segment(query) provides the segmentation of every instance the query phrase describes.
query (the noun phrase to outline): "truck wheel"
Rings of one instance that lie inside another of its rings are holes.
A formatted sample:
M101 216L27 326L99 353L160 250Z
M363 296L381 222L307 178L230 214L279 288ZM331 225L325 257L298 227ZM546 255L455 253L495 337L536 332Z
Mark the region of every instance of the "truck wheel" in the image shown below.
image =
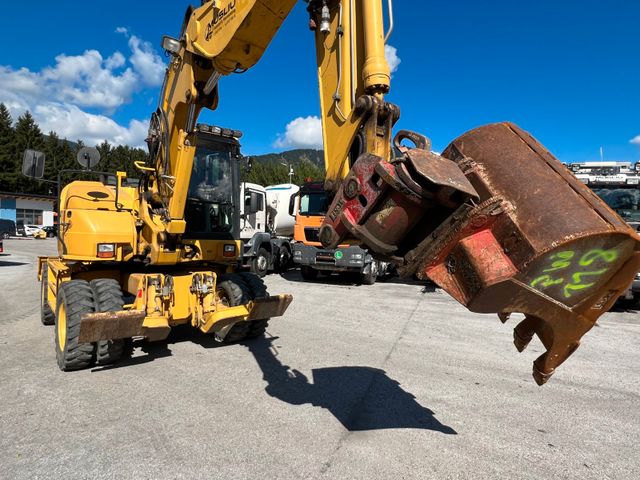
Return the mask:
M301 272L303 279L308 280L314 280L316 279L318 275L318 271L315 269L311 267L304 265L306 266L301 266Z
M371 285L375 284L378 274L378 265L377 261L372 261L369 265L365 267L365 270L362 275L362 284L367 285Z
M92 343L79 343L80 324L82 315L94 312L94 304L93 293L88 282L84 280L71 280L60 285L57 298L56 315L55 343L57 362L60 369L66 371L82 369L92 365L96 345Z
M93 292L96 312L114 312L123 310L124 303L123 294L119 282L114 279L98 279L90 281L90 285ZM96 365L107 365L115 362L125 357L130 357L132 353L131 343L131 339L112 339L98 341L96 347Z
M41 305L41 323L47 326L55 324L55 314L51 308L48 303L48 272L47 267L45 264L42 271L40 303Z
M243 279L245 283L249 288L251 292L251 299L265 298L269 296L267 289L262 279L250 273L244 272L239 274ZM248 322L248 330L245 338L255 338L264 335L268 324L269 319L262 319Z
M256 255L251 261L250 268L252 272L260 277L264 277L268 272L270 253L265 249L261 247L258 251Z
M249 287L243 282L243 277L238 274L229 274L221 276L217 285L218 295L224 304L228 306L237 306L246 303L251 299L251 295ZM249 330L248 322L241 321L235 324L229 331L222 341L225 343L233 343L241 341L245 339Z
M5 240L10 238L10 236L9 232L3 232L0 234L0 238L4 239Z
M281 246L280 250L278 262L278 272L282 273L286 272L289 268L291 264L292 257L290 249L286 246Z

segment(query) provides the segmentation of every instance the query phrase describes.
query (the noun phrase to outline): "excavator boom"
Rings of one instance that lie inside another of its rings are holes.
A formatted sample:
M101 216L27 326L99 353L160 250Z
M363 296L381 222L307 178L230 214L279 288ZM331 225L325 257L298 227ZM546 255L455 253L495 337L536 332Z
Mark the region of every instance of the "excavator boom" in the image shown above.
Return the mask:
M521 351L536 334L548 350L534 363L534 379L541 385L578 346L581 338L629 285L640 266L640 237L569 172L542 145L515 125L505 123L482 127L458 137L440 156L432 152L430 139L409 130L391 136L401 109L385 100L392 79L384 55L385 37L382 0L308 0L307 7L316 47L326 173L325 188L333 199L319 236L325 247L334 247L348 239L357 239L381 259L395 263L402 274L431 279L473 312L496 313L505 322L511 313L525 313L525 319L515 329L514 342ZM152 118L148 143L154 165L146 167L145 192L142 202L145 243L149 245L151 264L179 243L186 226L185 209L194 156L196 120L201 109L218 107L218 82L223 76L246 71L258 61L294 5L296 0L207 0L198 8L188 8L179 40L165 38L164 44L171 57L159 105Z

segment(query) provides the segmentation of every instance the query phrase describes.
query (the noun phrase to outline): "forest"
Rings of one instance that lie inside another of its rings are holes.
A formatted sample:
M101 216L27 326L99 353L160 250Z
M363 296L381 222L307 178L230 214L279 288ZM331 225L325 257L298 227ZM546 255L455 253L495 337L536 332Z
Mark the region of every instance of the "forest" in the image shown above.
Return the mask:
M61 138L54 132L43 133L32 115L27 111L14 121L9 110L4 104L0 103L0 192L51 195L57 194L55 184L34 180L23 176L21 172L23 152L28 149L44 152L46 158L44 179L55 180L60 170L80 168L76 160L77 151L85 145L81 140L72 140ZM282 153L252 156L252 168L248 171L246 166L249 162L243 162L241 170L242 180L265 186L289 182L289 167L293 169L292 183L300 185L308 180L320 180L324 179L323 155L321 150L294 150ZM134 166L134 162L139 161L148 162L147 150L123 145L113 145L105 141L95 147L99 150L101 161L94 169L106 172L126 171L130 178L138 178L139 172ZM86 174L78 173L67 173L62 175L63 185L75 179L86 178Z

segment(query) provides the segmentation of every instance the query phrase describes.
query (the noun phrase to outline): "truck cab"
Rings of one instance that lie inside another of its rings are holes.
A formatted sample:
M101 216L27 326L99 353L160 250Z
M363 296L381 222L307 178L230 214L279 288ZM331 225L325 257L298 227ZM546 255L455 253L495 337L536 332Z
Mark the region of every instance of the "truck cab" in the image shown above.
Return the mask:
M328 249L323 247L318 237L320 228L329 206L329 200L322 182L310 182L303 185L292 207L296 214L296 219L294 231L293 258L294 263L300 266L302 275L305 280L312 280L317 278L319 272L327 273L336 272L359 274L361 283L372 285L378 276L383 274L385 265L375 260L366 250L355 244L344 244L335 249Z
M289 213L289 205L299 190L296 185L288 184L265 187L256 184L244 182L241 186L241 219L240 238L243 242L243 264L250 268L252 272L262 277L270 271L284 271L290 266L292 256L291 237L293 233L294 216Z

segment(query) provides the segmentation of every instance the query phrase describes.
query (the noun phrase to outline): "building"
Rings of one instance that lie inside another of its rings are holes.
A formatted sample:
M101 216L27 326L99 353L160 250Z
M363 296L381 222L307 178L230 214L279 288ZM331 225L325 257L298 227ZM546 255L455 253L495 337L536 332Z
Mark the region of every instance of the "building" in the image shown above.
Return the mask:
M56 197L44 195L32 194L20 194L0 192L0 218L12 220L18 225L22 224L26 225L53 226L55 222L55 207Z

